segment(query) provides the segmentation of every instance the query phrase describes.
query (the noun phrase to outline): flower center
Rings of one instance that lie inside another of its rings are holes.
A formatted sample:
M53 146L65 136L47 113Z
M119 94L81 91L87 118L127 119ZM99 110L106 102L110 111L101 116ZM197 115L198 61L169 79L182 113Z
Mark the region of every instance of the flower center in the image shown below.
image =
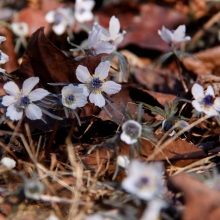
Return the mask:
M128 124L126 128L125 129L126 134L133 138L134 138L138 137L139 133L139 127L135 126L137 125L132 124Z
M92 88L97 89L101 87L103 82L103 81L98 78L99 77L94 77L91 82Z
M67 103L69 105L73 104L75 101L75 96L71 93L69 94L65 97L66 104Z
M85 8L81 7L78 9L78 11L81 15L82 14L86 11Z
M211 107L214 103L215 98L211 95L207 95L202 99L202 103L204 106Z
M63 16L61 14L57 13L56 13L54 18L54 22L55 24L59 24L63 19Z
M29 96L23 96L25 97L21 97L18 101L18 106L21 108L26 108L31 102Z
M144 177L140 178L138 182L136 184L137 187L140 188L146 187L149 183L150 182L148 177Z
M163 130L164 132L168 131L172 126L173 128L173 126L175 123L174 122L170 120L166 120L163 126Z

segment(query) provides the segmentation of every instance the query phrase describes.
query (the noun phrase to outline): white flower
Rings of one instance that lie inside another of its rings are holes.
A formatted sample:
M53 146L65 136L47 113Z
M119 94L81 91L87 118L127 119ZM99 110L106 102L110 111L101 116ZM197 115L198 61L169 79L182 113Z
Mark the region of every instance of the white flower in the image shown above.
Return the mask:
M120 137L122 141L123 141L128 144L132 144L136 143L138 139L141 135L142 131L142 127L141 124L134 120L127 120L127 121L123 123L122 128L122 132Z
M116 83L112 81L105 81L105 79L108 75L110 67L110 62L108 61L104 61L106 62L102 62L96 67L94 75L90 75L89 71L88 71L87 67L80 65L77 67L76 71L76 75L78 80L83 83L82 87L86 88L86 93L85 95L89 96L89 98L90 102L101 108L105 105L105 100L102 94L102 92L104 92L111 95L112 94L118 93L121 89L121 85Z
M91 11L93 8L95 4L95 1L93 0L76 0L75 7L75 17L77 21L82 23L86 21L89 21L93 19L93 13Z
M88 47L92 53L93 51L95 56L99 54L104 53L110 54L114 49L114 46L108 42L100 40L100 39L102 35L102 28L98 23L94 23L93 28L91 32L89 32L88 43Z
M13 22L11 25L13 33L18 36L21 37L27 37L29 33L29 31L28 24L24 22Z
M62 96L62 104L66 107L67 107L71 109L76 109L77 107L81 107L85 106L87 102L87 98L83 93L83 88L80 88L71 84L70 84L67 86L63 87L62 92L61 90Z
M214 90L213 90L212 86L208 86L207 90L206 91L204 95L204 90L202 86L196 83L197 84L194 84L191 91L195 100L192 101L192 104L195 109L199 112L203 112L208 115L211 116L217 116L219 115L218 111L220 111L220 99L219 97L215 98Z
M164 200L157 198L155 199L154 199L148 202L147 208L145 210L143 214L140 219L141 220L156 220L160 219L159 217L161 210L162 209L167 207L167 203Z
M141 162L137 160L134 160L130 162L130 163L127 170L128 171L128 175L122 182L122 187L127 191L130 193L135 195L141 199L146 200L150 200L154 198L156 196L163 195L164 193L164 188L162 176L162 173L164 169L162 163L158 162L150 164L147 164L143 162Z
M42 115L42 112L40 108L32 102L40 100L49 94L50 93L46 90L41 88L36 89L31 92L35 85L39 82L39 78L37 77L30 77L24 81L21 91L18 87L14 82L11 81L4 84L3 88L8 95L5 95L3 98L2 103L4 106L8 106L6 114L7 118L8 117L12 120L18 120L22 118L23 112L24 111L25 111L25 115L30 119L32 120L41 119Z
M47 22L52 23L52 28L54 32L58 35L62 35L66 30L67 28L72 26L74 23L74 14L72 9L70 8L57 8L59 9L49 11L46 15L45 18Z
M160 35L163 40L169 44L173 43L174 44L175 44L183 42L188 41L192 38L188 36L185 36L186 26L184 25L180 25L176 30L172 31L171 32L168 28L167 30L163 25L162 30L158 30L158 34Z
M116 164L119 166L123 167L123 168L127 169L128 165L129 165L130 161L128 157L129 156L122 155L118 155L116 160Z
M102 27L102 33L101 40L109 42L114 45L114 50L116 49L116 45L120 44L122 41L126 32L127 31L122 31L124 32L120 33L120 23L118 19L114 16L112 16L109 23L109 28L108 30Z
M3 157L5 158L2 158L0 162L1 162L1 164L7 168L12 169L16 166L16 161L8 157Z
M0 64L2 64L6 63L9 59L8 55L7 55L0 50Z
M0 43L1 43L7 39L3 36L0 36Z

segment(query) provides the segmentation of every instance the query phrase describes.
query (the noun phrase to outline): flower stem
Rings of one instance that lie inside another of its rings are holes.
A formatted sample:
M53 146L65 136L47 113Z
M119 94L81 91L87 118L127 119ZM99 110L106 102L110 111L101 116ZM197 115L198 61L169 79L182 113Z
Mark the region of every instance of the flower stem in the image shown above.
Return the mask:
M50 154L53 142L59 126L60 122L60 120L56 120L56 122L54 126L53 130L48 143L47 145L45 154L45 158L48 159ZM58 116L61 116L62 112L62 110L60 110Z
M173 53L175 57L175 62L178 68L178 73L180 80L180 81L185 92L188 92L188 89L183 79L183 75L181 65L180 67L180 62L178 58L178 55L177 57L175 50L176 52L174 45L171 45L171 48Z

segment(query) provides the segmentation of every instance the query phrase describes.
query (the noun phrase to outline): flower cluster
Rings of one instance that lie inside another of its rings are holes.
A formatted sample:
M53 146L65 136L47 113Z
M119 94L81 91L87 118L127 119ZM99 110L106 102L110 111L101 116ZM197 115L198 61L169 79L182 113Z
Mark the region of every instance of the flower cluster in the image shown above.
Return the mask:
M117 45L121 43L123 39L126 32L127 31L122 31L122 33L120 33L120 23L118 19L114 16L112 16L109 23L109 27L110 28L106 29L97 23L94 23L93 28L91 32L89 32L88 43L88 47L90 52L95 55L102 53L106 53L109 54L115 50L117 49Z
M52 30L58 35L62 35L65 31L69 32L69 31L74 24L75 20L81 23L92 20L93 18L93 14L91 11L95 5L95 1L93 0L86 0L88 1L82 0L76 0L74 10L71 8L57 8L56 10L52 10L48 12L45 16L45 19L47 22L52 24Z

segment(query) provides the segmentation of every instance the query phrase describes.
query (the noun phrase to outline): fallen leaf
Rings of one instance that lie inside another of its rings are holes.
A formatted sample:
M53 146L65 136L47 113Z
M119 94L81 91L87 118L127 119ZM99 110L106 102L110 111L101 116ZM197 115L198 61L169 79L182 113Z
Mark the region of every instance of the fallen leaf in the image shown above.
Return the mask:
M183 220L193 220L197 219L202 220L215 220L220 219L220 192L209 188L203 183L183 173L178 175L170 177L171 183L180 190L184 193L185 207L183 215Z
M158 34L158 30L162 28L163 24L167 28L172 30L176 28L179 24L185 23L185 16L177 11L173 9L160 6L153 4L138 4L130 1L118 4L110 4L106 7L96 14L99 16L100 24L108 28L110 18L114 14L120 21L122 31L123 30L127 30L124 39L118 47L124 47L128 45L134 45L144 48L165 51L163 50L169 49L167 45L161 38ZM158 15L160 15L160 19L158 19Z

